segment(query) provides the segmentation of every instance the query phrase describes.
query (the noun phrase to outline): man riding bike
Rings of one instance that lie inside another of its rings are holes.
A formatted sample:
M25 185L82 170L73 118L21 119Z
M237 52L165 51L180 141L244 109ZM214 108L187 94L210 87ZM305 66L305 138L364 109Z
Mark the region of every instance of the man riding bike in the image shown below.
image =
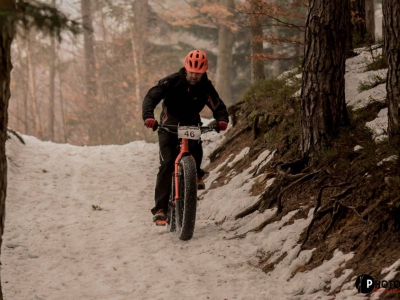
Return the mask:
M217 92L211 82L207 77L208 61L207 55L201 50L193 50L186 57L183 68L176 73L170 75L160 80L157 85L151 88L145 96L142 106L142 115L146 127L154 130L157 127L158 123L154 116L154 110L159 103L163 99L160 123L164 125L201 125L200 111L207 105L211 110L219 126L219 130L226 130L229 120L229 116L224 103L219 97ZM178 136L165 131L159 131L160 165L156 183L155 194L155 207L150 210L154 216L152 221L162 220L166 220L166 215L168 208L168 203L172 181L172 174L174 170L174 161L178 154L179 143ZM198 182L198 189L206 189L202 178L205 172L200 168L203 154L201 140L197 141L190 141L189 148L196 162Z

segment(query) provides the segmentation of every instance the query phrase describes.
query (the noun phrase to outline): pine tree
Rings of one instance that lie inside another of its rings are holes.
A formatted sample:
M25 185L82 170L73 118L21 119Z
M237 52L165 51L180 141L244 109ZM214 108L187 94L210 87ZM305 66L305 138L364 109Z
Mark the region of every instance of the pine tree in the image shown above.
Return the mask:
M400 12L400 2L396 0L383 0L384 30L385 41L384 46L388 59L388 69L386 86L387 92L387 96L386 100L388 108L388 130L389 138L394 144L398 146L400 141L400 114L399 110L400 104L400 41L399 37L400 31L400 22L399 18Z
M310 0L310 6L306 24L306 42L303 66L303 76L301 100L301 117L302 135L301 148L303 155L313 157L316 152L330 146L331 138L339 133L340 126L348 122L345 100L345 60L346 38L346 11L348 7L348 0Z

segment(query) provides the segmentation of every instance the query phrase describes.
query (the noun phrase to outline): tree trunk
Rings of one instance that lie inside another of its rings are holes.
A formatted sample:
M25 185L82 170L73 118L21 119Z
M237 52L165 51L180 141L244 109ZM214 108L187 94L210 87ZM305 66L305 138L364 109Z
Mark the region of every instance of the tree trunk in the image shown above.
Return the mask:
M258 80L265 78L264 63L263 61L254 57L255 55L263 53L263 41L257 41L256 38L263 36L263 30L261 22L261 17L257 14L253 13L251 17L251 23L250 27L251 35L251 57L252 55L251 64L251 82L253 83ZM256 0L251 0L250 3L253 12L260 11Z
M40 118L38 106L36 95L36 87L34 71L32 64L31 57L31 49L29 31L26 27L25 30L25 48L27 56L28 67L29 85L29 89L30 97L32 108L33 120L35 132L35 136L39 139L43 138L42 137L41 121Z
M366 18L366 10L365 1L367 0L353 0L355 1L350 1L351 6L351 10L353 15L352 19L354 27L353 28L353 38L354 46L357 47L364 45L366 41L366 37L367 33L365 20Z
M349 8L346 12L346 16L347 20L346 25L346 30L347 34L346 39L346 58L349 58L353 56L353 48L354 50L353 43L353 27L354 27L352 23L352 13L350 9ZM350 1L352 0L347 0Z
M10 97L10 80L12 67L11 58L11 46L14 36L14 23L3 15L0 19L0 85L1 89L0 98L0 172L0 253L2 245L5 221L5 215L6 211L5 208L7 188L7 163L5 146L7 138L8 116L8 105ZM0 8L3 12L6 10L15 10L15 2L11 0L0 1ZM1 284L1 279L0 281L0 300L3 300L3 296Z
M232 100L231 86L232 76L232 51L234 40L234 34L229 27L223 24L220 24L218 36L218 57L216 75L216 88L218 92L220 97L228 106L234 104ZM226 7L232 14L234 9L234 0L220 0L220 4ZM232 21L233 17L233 13L232 16L228 18L228 21Z
M66 120L65 116L67 115L67 109L65 104L64 103L63 95L62 91L62 81L61 74L59 66L59 59L56 55L57 58L58 76L59 93L60 103L61 116L62 124L62 130L63 134L61 136L63 137L63 141L64 143L68 143L67 129Z
M148 5L147 1L135 1L132 7L135 22L133 24L129 11L129 1L125 0L124 5L127 21L129 25L129 30L132 50L133 72L135 91L134 114L134 118L141 121L141 105L143 97L141 84L143 81L144 74L142 74L143 53L145 44L147 43L146 30L148 19ZM149 140L148 130L143 126L141 128L141 132L145 140Z
M365 20L367 36L368 42L373 43L375 42L375 15L374 0L365 0Z
M141 102L141 98L140 79L140 72L139 67L138 56L139 50L138 52L139 45L138 47L139 42L137 41L136 40L137 36L135 33L135 29L134 25L131 21L131 18L129 13L128 2L129 1L125 0L124 5L125 3L125 10L127 21L129 25L129 30L131 43L132 51L132 58L134 66L133 75L134 75L135 87L135 91L136 101Z
M145 58L145 52L148 46L149 18L150 18L149 11L149 7L148 0L143 0L139 1L133 1L134 25L134 32L135 36L134 39L135 43L134 47L136 51L138 70L139 70L140 94L140 99L143 99L142 90L143 83L147 83L147 76L144 71L143 65Z
M384 28L386 39L384 46L388 59L388 69L386 85L387 93L388 119L388 129L389 139L393 142L397 143L397 147L400 140L400 120L399 116L400 94L400 37L399 39L400 31L400 21L399 17L400 13L400 2L397 0L383 0L383 13L386 26Z
M149 28L150 10L148 0L142 0L140 1L134 1L132 6L133 10L134 17L133 32L134 36L132 40L134 44L132 46L134 52L133 60L135 68L137 80L138 84L136 94L140 96L135 103L135 119L139 122L141 122L141 106L143 97L143 93L144 87L148 87L148 73L147 75L143 66L145 62L145 52L148 47L148 36ZM149 141L150 137L147 129L142 125L142 133L145 139L145 140Z
M83 35L84 33L85 70L86 86L85 93L86 105L87 109L87 113L90 117L94 117L95 112L95 108L97 97L96 70L96 62L94 46L94 32L93 30L92 19L91 0L81 0L81 4L82 24L84 28ZM90 121L89 128L89 144L98 143L100 137L97 130L95 122Z
M345 101L345 60L346 38L346 12L349 2L345 0L326 1L322 0L310 0L310 7L306 23L305 44L305 52L303 64L303 78L301 98L302 104L301 120L302 132L301 149L304 156L310 155L312 159L315 152L330 146L330 138L338 134L340 126L347 123L348 119Z
M54 110L54 102L55 102L54 98L55 92L55 70L56 52L55 37L50 37L51 41L50 50L50 90L49 109L49 113L48 119L49 117L48 129L49 139L54 142L54 121L55 117ZM55 8L56 4L55 0L52 0L52 4Z
M21 81L20 85L22 88L22 96L23 102L22 107L23 105L22 112L18 114L19 118L18 118L23 124L22 128L17 127L19 131L26 134L29 134L28 117L28 85L25 72L21 72ZM18 54L18 59L21 65L21 69L27 68L23 58L21 54L22 52L20 43L20 39L16 38L15 41L16 46L17 44Z
M382 34L383 42L382 55L383 57L387 57L386 49L387 43L388 45L387 34L388 30L386 30L387 26L388 26L387 21L385 17L386 12L384 7L385 5L389 5L387 1L388 0L382 0L382 10L383 14L382 23ZM400 159L399 160L400 162Z

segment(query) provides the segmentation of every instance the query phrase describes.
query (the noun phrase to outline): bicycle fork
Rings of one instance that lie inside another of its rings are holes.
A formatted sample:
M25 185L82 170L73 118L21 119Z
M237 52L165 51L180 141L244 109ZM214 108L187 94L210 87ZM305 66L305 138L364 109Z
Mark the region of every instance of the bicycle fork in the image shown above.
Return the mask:
M184 138L182 138L181 143L180 152L177 157L175 161L174 168L174 181L175 195L172 203L175 207L177 201L182 200L180 193L179 178L181 174L181 170L179 170L179 163L183 155L191 153L189 151L189 140Z

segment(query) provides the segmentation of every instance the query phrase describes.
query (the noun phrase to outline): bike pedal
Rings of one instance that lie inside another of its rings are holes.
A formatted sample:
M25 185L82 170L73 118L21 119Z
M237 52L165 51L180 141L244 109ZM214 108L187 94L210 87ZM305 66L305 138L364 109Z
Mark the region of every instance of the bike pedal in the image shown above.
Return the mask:
M167 224L167 220L157 220L155 221L156 225L157 226L165 226Z

